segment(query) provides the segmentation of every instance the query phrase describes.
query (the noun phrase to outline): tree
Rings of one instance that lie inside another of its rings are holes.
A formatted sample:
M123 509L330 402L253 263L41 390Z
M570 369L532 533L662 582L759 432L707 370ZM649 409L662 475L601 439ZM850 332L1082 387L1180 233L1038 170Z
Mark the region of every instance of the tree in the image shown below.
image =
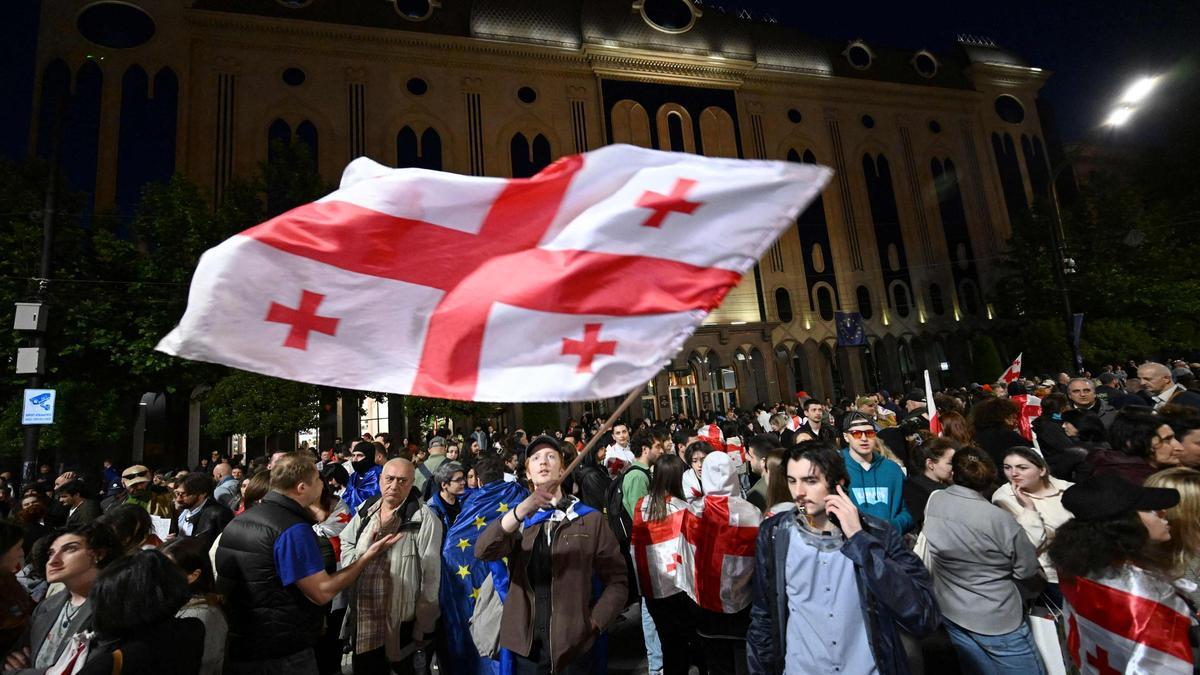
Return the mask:
M315 428L318 424L320 408L317 388L310 384L278 379L238 370L232 370L217 382L203 399L208 415L207 431L211 434L225 436L243 433L264 439L264 445L270 447L269 439L271 435Z

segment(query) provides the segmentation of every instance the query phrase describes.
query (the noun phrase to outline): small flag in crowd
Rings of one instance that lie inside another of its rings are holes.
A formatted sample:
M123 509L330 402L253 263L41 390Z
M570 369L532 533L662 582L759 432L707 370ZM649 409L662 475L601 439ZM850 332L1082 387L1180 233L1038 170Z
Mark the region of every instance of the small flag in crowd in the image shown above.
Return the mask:
M1007 384L1012 382L1019 378L1021 373L1022 359L1023 353L1020 353L1008 368L1005 370L997 381L1002 381Z
M178 327L159 343L158 350L184 358L218 363L282 378L353 389L482 401L590 400L624 394L653 376L825 185L833 172L825 167L791 162L720 159L616 145L561 159L530 179L475 177L417 169L390 169L363 157L348 165L338 191L229 238L203 255L193 277L187 310Z
M933 391L929 370L927 368L924 372L924 380L926 400L927 413L929 417L929 431L935 436L941 436L942 432L942 426L939 418Z

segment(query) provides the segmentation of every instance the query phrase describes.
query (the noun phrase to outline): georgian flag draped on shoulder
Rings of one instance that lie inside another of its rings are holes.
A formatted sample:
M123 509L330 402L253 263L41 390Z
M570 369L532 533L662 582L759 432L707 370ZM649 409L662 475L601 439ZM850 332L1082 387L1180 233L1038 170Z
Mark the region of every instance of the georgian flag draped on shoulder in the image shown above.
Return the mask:
M673 508L666 518L646 520L645 497L640 502L635 514L631 542L641 594L656 598L665 598L682 590L702 608L719 613L735 613L750 605L757 533L762 519L759 509L732 493L737 490L737 476L732 462L725 452L712 452L705 458L701 471L704 494L703 500L688 503L686 508Z
M1189 632L1196 622L1187 605L1171 585L1132 565L1124 565L1114 573L1099 579L1083 578L1064 579L1060 586L1065 600L1064 615L1069 656L1080 672L1106 675L1124 673L1152 673L1156 675L1190 675L1193 671Z
M590 400L624 394L653 376L830 179L829 168L789 162L718 159L617 145L561 159L529 180L474 177L417 169L390 169L363 157L348 165L339 189L321 200L297 208L228 239L202 256L192 281L187 310L178 327L159 343L158 350L188 359L219 363L276 377L353 389L482 401Z

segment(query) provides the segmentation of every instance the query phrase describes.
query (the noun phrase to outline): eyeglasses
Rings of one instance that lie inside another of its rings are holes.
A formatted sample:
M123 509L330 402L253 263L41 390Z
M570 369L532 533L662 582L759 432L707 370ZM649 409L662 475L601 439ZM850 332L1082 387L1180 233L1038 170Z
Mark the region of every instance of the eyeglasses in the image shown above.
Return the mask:
M176 497L182 497L187 495L186 491L180 490L174 490L173 493Z
M853 439L861 439L865 438L870 439L876 438L877 434L875 430L851 430L847 432Z

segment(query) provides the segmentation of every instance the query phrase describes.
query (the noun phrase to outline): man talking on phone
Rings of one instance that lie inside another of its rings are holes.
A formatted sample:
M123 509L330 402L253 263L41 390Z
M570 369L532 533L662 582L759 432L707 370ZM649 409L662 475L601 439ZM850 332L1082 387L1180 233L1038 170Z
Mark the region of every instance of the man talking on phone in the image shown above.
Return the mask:
M751 622L747 637L748 668L751 674L849 673L907 674L909 670L899 628L920 639L936 629L940 620L931 580L921 560L904 546L902 537L884 520L859 512L847 493L848 477L842 456L822 441L809 441L790 448L785 456L787 485L797 509L777 514L763 523L758 534Z

